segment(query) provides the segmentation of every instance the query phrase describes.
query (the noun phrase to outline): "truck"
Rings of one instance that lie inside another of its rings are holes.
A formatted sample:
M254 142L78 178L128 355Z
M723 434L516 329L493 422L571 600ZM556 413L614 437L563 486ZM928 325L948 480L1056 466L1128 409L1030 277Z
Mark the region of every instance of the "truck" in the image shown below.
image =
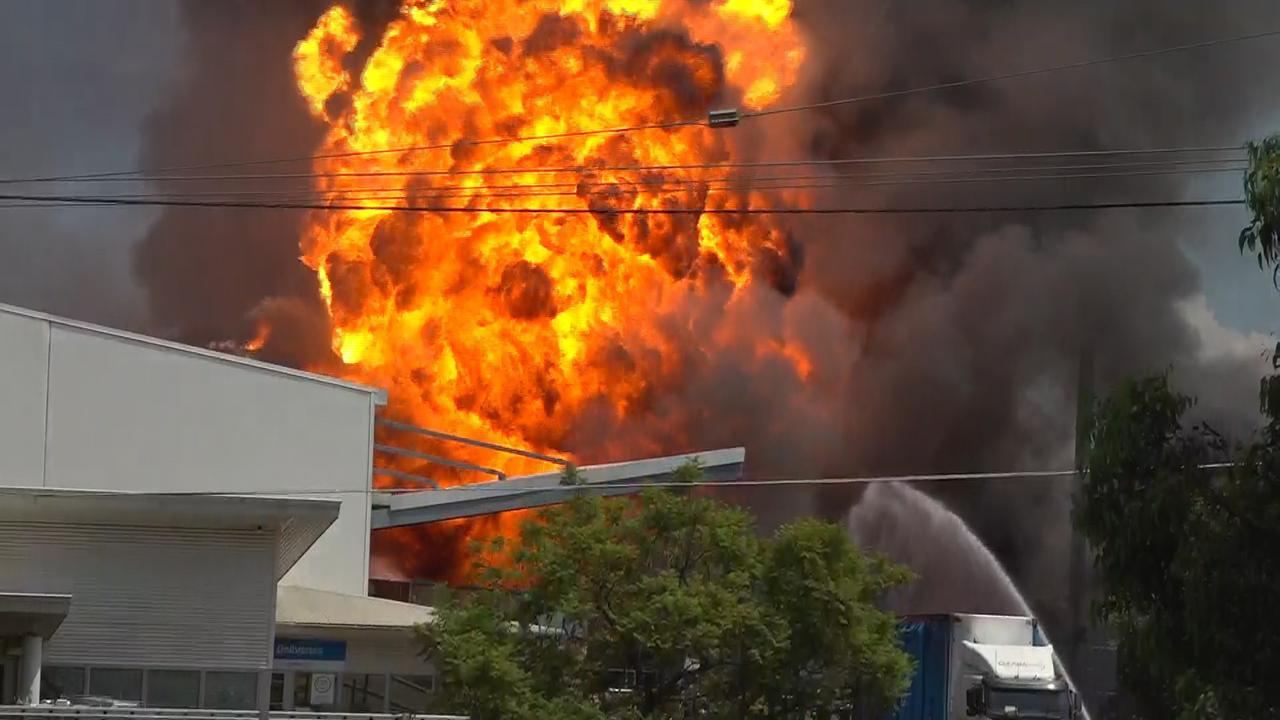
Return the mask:
M1045 635L1033 617L968 614L934 614L903 617L899 626L902 647L914 661L914 672L909 690L891 720L949 720L1033 718L1039 720L1083 720L1084 716L1077 696Z

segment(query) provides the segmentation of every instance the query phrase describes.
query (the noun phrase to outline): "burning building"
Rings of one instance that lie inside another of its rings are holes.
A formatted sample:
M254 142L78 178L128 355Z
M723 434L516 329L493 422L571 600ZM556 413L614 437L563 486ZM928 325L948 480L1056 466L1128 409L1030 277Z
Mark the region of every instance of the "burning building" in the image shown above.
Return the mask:
M0 658L0 705L59 701L152 707L409 713L426 711L434 685L435 669L421 657L416 627L434 616L430 608L369 596L370 540L372 531L430 521L440 502L487 505L462 515L502 508L529 508L557 500L559 473L506 480L484 495L457 498L446 490L425 492L435 500L372 493L374 448L374 426L386 393L375 388L0 304L0 477L0 641L16 649ZM690 459L674 457L580 469L587 482L627 484L668 473ZM743 451L703 453L710 474L729 480L742 477Z

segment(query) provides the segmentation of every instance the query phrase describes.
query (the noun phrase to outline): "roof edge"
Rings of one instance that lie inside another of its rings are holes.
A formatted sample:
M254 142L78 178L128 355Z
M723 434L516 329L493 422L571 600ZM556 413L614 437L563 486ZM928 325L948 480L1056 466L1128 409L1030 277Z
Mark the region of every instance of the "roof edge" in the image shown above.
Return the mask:
M302 519L332 523L338 516L341 500L329 498L208 492L168 492L39 487L33 486L0 486L0 496L30 503L97 500L117 504L116 509L121 509L121 502L134 506L128 509L150 514L166 514L167 521L178 522L171 518L174 513L186 513L188 518L197 518L196 522L211 517L241 518L248 525L256 524L262 517L281 520L281 526L291 519ZM126 521L115 522L110 519L93 523L103 525L136 525ZM220 524L208 526L194 523L175 525L175 527L225 527Z
M377 405L386 405L388 392L384 389L352 382L331 376L287 367L156 337L71 319L0 302L0 313L8 314L49 323L53 325L142 345L167 349L217 362L261 370L298 379L341 387L372 395Z

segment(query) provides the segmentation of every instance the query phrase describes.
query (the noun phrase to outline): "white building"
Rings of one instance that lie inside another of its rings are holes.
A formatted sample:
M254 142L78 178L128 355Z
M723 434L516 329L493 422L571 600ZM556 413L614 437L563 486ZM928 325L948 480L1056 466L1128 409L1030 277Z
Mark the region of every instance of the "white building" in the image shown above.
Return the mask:
M375 408L386 399L378 389L0 305L0 630L5 631L4 701L26 695L35 669L42 665L46 696L102 695L152 705L253 708L267 702L278 708L421 710L423 698L404 689L431 686L431 668L408 649L424 608L367 598L372 444ZM374 690L344 695L345 686L366 687Z
M4 655L4 700L31 701L43 686L46 696L98 695L168 707L254 708L270 684L277 583L339 515L337 501L217 496L154 496L36 488L6 489L0 499L0 574L6 593L0 597L0 623L9 645L21 644L21 655Z
M152 492L243 492L323 490L321 497L342 501L339 517L283 582L360 595L366 592L370 522L368 508L374 410L386 397L378 390L236 357L66 320L0 305L0 486Z
M422 712L435 683L432 669L418 654L414 628L432 616L427 607L368 597L370 533L376 529L558 502L571 490L558 486L558 473L506 480L472 491L432 491L395 497L372 492L375 414L387 399L381 390L237 357L0 305L0 650L4 668L0 705L41 691L47 698L100 696L152 706L374 712ZM624 485L668 473L692 455L582 468L587 483ZM713 478L740 476L744 453L737 449L702 454Z

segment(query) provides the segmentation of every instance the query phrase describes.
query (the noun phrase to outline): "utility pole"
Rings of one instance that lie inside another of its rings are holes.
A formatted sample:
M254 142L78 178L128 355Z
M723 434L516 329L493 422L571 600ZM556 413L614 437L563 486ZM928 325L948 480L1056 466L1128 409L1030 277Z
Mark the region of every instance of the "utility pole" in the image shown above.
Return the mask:
M1070 634L1067 660L1075 681L1080 684L1084 700L1094 717L1105 717L1115 686L1114 663L1105 628L1095 627L1091 621L1092 585L1092 554L1082 533L1076 528L1073 517L1067 572L1067 605L1072 629ZM1072 484L1072 508L1082 492L1093 425L1093 408L1095 400L1095 374L1093 348L1087 345L1081 349L1078 370L1075 439L1075 474Z
M1071 538L1067 586L1069 611L1073 626L1071 641L1072 662L1077 661L1080 657L1089 623L1088 572L1089 561L1087 545L1083 536L1076 527L1073 517L1071 527ZM1074 464L1076 472L1072 485L1072 509L1082 491L1091 431L1092 408L1094 401L1094 361L1092 347L1085 346L1080 353L1078 369Z

